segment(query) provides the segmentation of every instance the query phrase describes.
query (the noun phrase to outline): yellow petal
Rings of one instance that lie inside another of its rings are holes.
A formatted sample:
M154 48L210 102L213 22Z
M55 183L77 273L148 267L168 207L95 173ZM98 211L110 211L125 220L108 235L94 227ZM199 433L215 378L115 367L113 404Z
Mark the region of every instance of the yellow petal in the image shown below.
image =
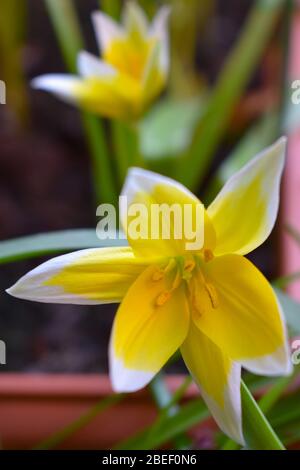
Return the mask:
M208 213L214 226L217 236L217 245L215 253L219 255L228 253L247 254L263 243L269 235L274 225L278 211L280 182L284 164L284 158L286 143L286 138L281 138L272 146L263 151L230 178L216 198L208 208Z
M168 297L167 292L170 288L171 278L160 278L156 276L158 270L158 266L149 266L131 286L119 308L114 323L110 346L110 371L112 383L115 390L120 391L133 391L145 386L181 345L186 336L189 322L189 312L185 289L183 284Z
M74 89L74 97L77 103L86 109L96 114L100 114L107 117L114 118L119 118L125 120L132 119L141 113L143 107L142 92L142 87L137 81L124 74L118 72L114 75L107 74L100 77L88 77L78 82Z
M143 206L145 213L138 214L141 221L141 226L145 227L145 235L143 231L141 238L134 237L130 231L131 223L137 216L128 217L128 224L124 228L130 244L138 255L150 257L155 255L174 256L182 255L192 250L190 244L199 241L200 247L197 242L194 249L198 251L204 248L213 250L215 245L215 235L213 227L202 204L192 193L179 183L167 177L138 168L130 168L121 194L126 198L128 207L121 207L120 211L123 224L129 211L133 208L135 204ZM155 214L151 217L153 209L162 208L159 221ZM192 210L185 215L184 215L187 208ZM189 236L195 234L194 239Z
M147 64L154 48L158 41L154 39L142 39L139 41L134 40L131 38L126 37L124 38L115 39L105 51L102 58L109 64L111 64L114 68L128 76L142 83L142 81Z
M149 26L147 18L143 9L135 1L131 1L126 3L123 14L123 23L126 31L129 37L137 41L140 39L146 38L148 31Z
M270 375L279 375L289 373L291 369L284 323L276 297L269 283L250 261L239 255L224 255L202 265L201 275L195 276L191 288L194 292L193 299L193 318L199 329L211 339L227 355L254 372ZM199 295L194 294L199 285L200 291Z
M80 52L78 59L79 72L83 76L80 78L72 75L56 74L49 74L38 77L32 81L32 85L37 89L45 90L54 94L68 103L71 104L79 105L91 112L113 118L119 118L124 120L128 120L133 118L140 114L144 106L143 97L143 88L141 83L126 75L120 73L104 62L96 59L90 54Z
M143 78L142 82L143 92L143 97L144 107L146 108L151 102L162 90L165 84L166 80L166 75L163 70L161 64L162 61L161 56L161 44L157 43L152 49L146 65L145 66Z
M188 335L181 348L182 355L187 367L198 385L202 395L215 420L221 429L230 437L241 444L243 444L243 438L241 418L240 377L240 365L232 361L205 335L191 321Z
M120 302L130 286L147 265L144 261L136 258L129 247L115 247L111 248L88 249L57 257L44 263L24 276L11 288L7 292L15 297L43 302L52 303L95 304Z

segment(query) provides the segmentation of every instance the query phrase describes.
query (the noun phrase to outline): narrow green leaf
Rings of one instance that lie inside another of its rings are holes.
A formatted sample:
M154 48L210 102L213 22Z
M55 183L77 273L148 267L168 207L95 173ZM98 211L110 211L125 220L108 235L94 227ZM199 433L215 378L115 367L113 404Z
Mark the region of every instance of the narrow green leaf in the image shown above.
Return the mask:
M208 410L201 399L196 399L182 406L179 412L172 416L167 416L158 423L157 422L160 418L147 428L138 434L116 445L116 449L123 450L128 449L132 450L145 449L145 441L147 444L147 449L155 449L160 447L164 444L193 426L201 422L209 416ZM149 435L151 435L151 439L149 439Z
M210 203L214 198L229 178L252 158L270 144L272 144L277 135L278 127L278 117L275 113L266 115L257 122L249 129L218 169L209 186L204 199L206 203Z
M118 20L120 16L121 10L121 4L120 0L100 0L99 4L99 8L116 20Z
M243 427L246 443L248 448L254 450L284 450L284 446L282 444L251 394L242 380L241 388L243 423Z
M289 332L291 337L300 335L300 303L294 300L289 296L279 289L275 288L275 292L282 307L285 318L288 326Z
M86 248L114 246L127 246L127 240L121 239L98 240L95 229L76 229L74 230L69 230L52 232L17 238L0 242L0 264L27 259L39 256Z
M134 123L127 123L116 120L113 120L111 124L114 152L115 152L120 188L123 184L129 167L135 166L144 167L145 165L140 150L139 133L137 125Z
M226 61L213 91L204 116L199 122L190 151L183 159L177 173L178 179L193 190L197 189L204 177L216 150L229 125L234 108L238 102L258 65L275 25L284 0L256 0L254 5L238 40Z
M166 99L154 106L148 113L140 123L139 127L140 129L141 151L144 157L150 162L162 159L171 159L178 156L187 149L191 142L196 123L203 114L205 107L206 98L200 96L192 99L183 101Z
M284 275L277 278L272 282L274 288L275 287L278 289L284 289L290 285L293 282L299 279L300 279L300 271L297 271L290 274Z
M163 372L158 373L149 385L150 391L159 410L160 410L159 417L157 423L157 428L160 428L160 423L163 419L165 415L172 416L176 414L180 409L178 401L174 400L172 395L169 391L163 379ZM185 449L189 440L186 435L182 434L177 436L173 438L173 444L174 448L179 449ZM149 432L146 439L151 439L151 433ZM152 432L157 433L157 429L152 428Z
M270 388L261 398L258 403L261 410L266 416L274 406L279 400L282 395L287 388L294 380L299 370L295 370L293 374L287 377L282 377L277 379L274 384ZM222 447L222 450L235 450L239 448L238 444L231 440L232 439L227 439Z
M291 384L294 380L299 371L295 369L293 374L287 377L283 377L279 378L276 382L268 391L259 401L259 405L264 414L268 414L270 411L278 401L284 392Z
M298 389L297 391L282 398L274 407L271 411L269 415L269 419L273 426L277 429L281 429L281 427L286 426L296 421L300 421L300 409L299 405L300 401L300 394Z
M288 223L285 227L285 229L294 240L300 245L300 234L297 229L296 229L292 226L289 224Z
M77 432L87 425L97 417L102 412L121 401L123 399L123 395L119 394L115 394L103 399L76 420L71 423L56 433L52 435L36 446L33 450L47 450L55 448Z
M93 168L94 189L97 205L101 202L107 202L116 203L117 197L114 177L112 171L111 160L106 142L105 133L100 119L90 113L82 112L82 119L86 137L92 160ZM70 73L77 73L77 54L84 47L84 43L75 9L72 0L44 0L50 18L62 52L64 60Z

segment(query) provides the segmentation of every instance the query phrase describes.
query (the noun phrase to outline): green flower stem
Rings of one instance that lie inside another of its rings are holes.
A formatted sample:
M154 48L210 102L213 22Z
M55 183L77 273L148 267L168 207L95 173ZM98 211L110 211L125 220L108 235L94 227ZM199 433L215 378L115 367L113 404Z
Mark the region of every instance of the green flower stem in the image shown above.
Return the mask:
M120 16L121 11L121 7L120 0L100 0L99 3L99 8L107 14L109 15L116 20L118 20Z
M114 177L112 171L111 159L106 144L104 130L98 118L87 112L82 112L82 120L93 166L94 189L97 205L102 202L114 204L116 208L118 204L118 200L117 185Z
M93 115L88 113L82 113L83 126L85 131L86 138L92 159L93 169L94 189L97 205L102 201L116 203L117 196L110 158L106 141L103 127L100 119ZM76 61L78 52L83 48L84 44L75 10L73 5L72 0L45 0L45 4L56 34L66 65L70 73L77 73Z
M100 401L94 406L76 420L61 430L46 439L35 447L34 450L46 450L55 448L73 435L87 425L92 421L102 412L110 407L115 405L123 399L124 395L120 394L114 394Z
M138 126L134 123L126 123L116 120L112 122L112 133L114 152L116 157L119 185L122 186L127 173L128 168L134 166L145 167L144 163L140 153L139 142L139 135Z

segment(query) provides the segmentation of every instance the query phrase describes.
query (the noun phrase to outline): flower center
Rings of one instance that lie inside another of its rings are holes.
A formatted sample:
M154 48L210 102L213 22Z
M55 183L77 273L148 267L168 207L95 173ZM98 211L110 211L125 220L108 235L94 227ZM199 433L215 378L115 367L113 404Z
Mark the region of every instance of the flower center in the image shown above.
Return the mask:
M152 276L152 281L157 282L161 281L168 287L159 293L155 300L155 305L159 307L163 306L172 296L172 295L182 284L186 285L187 292L193 312L201 316L207 309L207 307L213 308L217 308L219 304L218 294L214 285L205 278L205 264L213 259L213 253L209 250L204 250L203 257L198 255L175 258L171 258L166 266L157 269Z

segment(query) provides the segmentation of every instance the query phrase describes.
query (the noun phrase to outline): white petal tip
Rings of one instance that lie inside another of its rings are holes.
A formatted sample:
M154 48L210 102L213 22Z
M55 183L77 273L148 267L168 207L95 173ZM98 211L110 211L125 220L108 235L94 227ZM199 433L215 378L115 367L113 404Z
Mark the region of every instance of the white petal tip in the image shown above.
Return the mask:
M76 87L82 80L76 76L65 74L49 74L37 77L31 81L32 88L50 92L64 98L68 101L72 101L74 99L76 92Z
M132 369L128 369L124 364L122 360L116 357L112 350L112 347L110 346L109 356L110 358L110 378L113 390L117 393L135 392L146 386L152 379L155 373L150 372Z
M37 77L33 79L32 79L30 83L32 88L35 89L43 89L44 79L44 77Z

